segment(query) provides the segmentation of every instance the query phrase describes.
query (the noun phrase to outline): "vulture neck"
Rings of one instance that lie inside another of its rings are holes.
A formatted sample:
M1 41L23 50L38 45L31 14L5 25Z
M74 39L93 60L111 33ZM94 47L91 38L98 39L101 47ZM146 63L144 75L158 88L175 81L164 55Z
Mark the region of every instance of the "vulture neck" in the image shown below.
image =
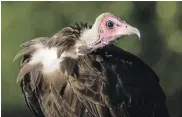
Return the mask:
M104 16L108 14L107 12L107 14L103 14L96 18L95 22L92 27L91 29L87 29L84 31L83 32L80 38L80 40L84 41L88 48L90 49L94 48L93 45L94 44L98 41L99 41L100 37L99 36L99 31L100 33L99 28L100 24L102 21Z
M83 41L84 44L85 42L85 46L86 44L89 49L92 48L93 45L91 45L95 43L93 42L96 42L99 38L98 27L94 24L92 28L91 29L87 29L83 31L82 35L80 36L80 40Z

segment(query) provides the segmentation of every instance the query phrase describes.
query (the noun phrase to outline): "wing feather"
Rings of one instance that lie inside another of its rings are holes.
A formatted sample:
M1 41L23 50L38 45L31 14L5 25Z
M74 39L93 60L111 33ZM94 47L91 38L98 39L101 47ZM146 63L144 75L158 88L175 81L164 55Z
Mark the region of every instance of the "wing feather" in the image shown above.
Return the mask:
M55 72L54 74L50 75L43 75L41 71L42 67L41 63L33 64L30 63L31 57L32 52L36 51L36 49L34 45L40 43L46 43L45 39L48 39L46 38L37 38L37 39L29 41L23 44L23 46L27 49L23 49L15 58L15 59L20 57L23 56L23 59L21 63L21 68L17 80L20 85L22 89L23 94L28 107L37 117L93 117L90 113L85 111L86 109L84 105L79 101L77 96L74 94L73 90L67 81L65 80L68 75L71 74L74 65L74 61L73 61L68 58L69 60L66 59L60 70L56 71ZM60 72L61 69L64 73ZM67 75L63 74L67 72Z
M111 112L114 117L134 117L138 116L143 117L161 117L161 116L165 117L169 117L169 114L166 105L165 95L159 83L159 79L152 69L147 65L140 59L134 55L131 54L115 46L108 46L96 52L95 54L99 56L103 59L104 63L102 64L105 72L105 77L107 81L105 87L104 87L102 92L102 96ZM108 55L104 54L107 53Z

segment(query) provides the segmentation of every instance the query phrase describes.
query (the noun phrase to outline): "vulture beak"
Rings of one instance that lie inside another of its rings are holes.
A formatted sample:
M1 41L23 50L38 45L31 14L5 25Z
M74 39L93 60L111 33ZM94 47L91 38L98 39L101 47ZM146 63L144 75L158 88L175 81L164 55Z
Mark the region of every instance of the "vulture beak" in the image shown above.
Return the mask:
M131 29L129 29L131 33L131 34L136 35L137 35L139 40L141 39L140 31L136 28L132 27L131 27Z
M123 24L118 26L119 30L118 31L119 35L123 36L128 35L137 35L139 40L141 39L140 31L136 28L131 26L132 25L126 24L128 23L123 23Z

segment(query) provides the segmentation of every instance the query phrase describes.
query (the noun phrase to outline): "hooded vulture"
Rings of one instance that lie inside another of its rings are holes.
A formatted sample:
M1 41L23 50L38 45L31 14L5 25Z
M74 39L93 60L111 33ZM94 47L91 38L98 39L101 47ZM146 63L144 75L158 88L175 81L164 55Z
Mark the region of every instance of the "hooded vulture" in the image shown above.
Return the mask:
M131 26L124 20L110 13L103 13L97 17L93 25L91 26L86 23L77 23L64 28L51 37L41 37L25 42L20 46L24 48L15 56L15 59L22 57L21 68L17 80L21 87L26 102L30 110L34 113L36 117L169 117L165 99L165 95L159 84L159 79L152 69L140 59L134 55L119 48L112 43L123 36L132 35L137 35L140 39L140 33L138 29Z

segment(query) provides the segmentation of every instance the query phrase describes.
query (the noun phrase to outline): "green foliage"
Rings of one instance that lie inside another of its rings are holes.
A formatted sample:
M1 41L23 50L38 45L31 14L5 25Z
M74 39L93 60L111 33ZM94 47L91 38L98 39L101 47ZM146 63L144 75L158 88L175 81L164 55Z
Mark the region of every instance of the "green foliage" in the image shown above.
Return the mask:
M137 40L136 37L127 37L123 38L118 42L118 46L134 54L135 54L141 58L154 69L160 78L162 87L168 97L173 96L182 86L181 82L182 70L182 22L181 23L182 18L181 3L177 2L1 2L2 8L2 28L1 26L2 32L2 107L4 116L10 115L9 112L18 108L27 109L22 95L19 86L16 82L16 77L18 73L19 69L19 64L20 60L13 62L13 57L19 52L20 48L20 44L27 40L42 36L51 36L65 26L75 22L86 21L90 23L90 24L94 22L95 18L100 14L104 12L110 12L115 14L127 20L130 24L139 28L141 32L142 36L142 41ZM14 115L14 117L20 117L27 114L20 114L21 110L20 113Z

